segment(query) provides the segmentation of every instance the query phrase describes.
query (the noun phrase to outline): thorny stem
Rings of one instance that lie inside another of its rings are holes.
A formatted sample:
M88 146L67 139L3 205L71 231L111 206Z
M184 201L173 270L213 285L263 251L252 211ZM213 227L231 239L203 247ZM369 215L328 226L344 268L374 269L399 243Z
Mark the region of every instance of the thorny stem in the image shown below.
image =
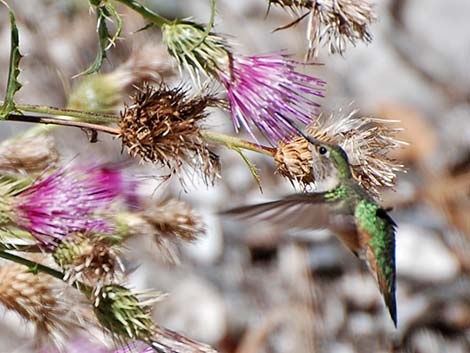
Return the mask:
M213 132L205 130L201 132L203 137L207 140L210 141L225 145L229 148L233 149L234 147L252 151L264 154L273 157L276 150L273 148L261 145L247 141L231 136L223 134Z
M169 24L171 21L167 19L147 8L138 2L134 0L115 0L122 3L137 12L145 18L149 20L154 24L160 27L161 27L166 24Z
M0 257L5 259L25 266L29 268L33 272L35 271L47 274L51 276L64 282L68 283L65 279L65 274L62 272L49 267L28 259L22 257L0 249ZM92 289L91 287L86 285L79 281L73 282L73 286L81 291L85 295L89 298L91 297Z

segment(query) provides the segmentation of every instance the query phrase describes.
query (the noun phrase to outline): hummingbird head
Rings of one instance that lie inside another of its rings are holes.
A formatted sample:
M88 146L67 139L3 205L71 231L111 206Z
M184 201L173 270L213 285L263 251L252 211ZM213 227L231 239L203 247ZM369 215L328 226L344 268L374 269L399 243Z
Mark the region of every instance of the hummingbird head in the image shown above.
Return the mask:
M340 182L348 179L352 176L347 153L338 145L323 142L301 131L299 131L306 140L314 147L313 156L314 174L317 174L315 179L321 180L327 177L333 176Z
M334 169L336 176L340 180L348 179L351 175L351 171L347 155L346 153L340 146L321 142L317 140L315 142L308 140L314 146L319 162L323 165L328 165L332 169Z

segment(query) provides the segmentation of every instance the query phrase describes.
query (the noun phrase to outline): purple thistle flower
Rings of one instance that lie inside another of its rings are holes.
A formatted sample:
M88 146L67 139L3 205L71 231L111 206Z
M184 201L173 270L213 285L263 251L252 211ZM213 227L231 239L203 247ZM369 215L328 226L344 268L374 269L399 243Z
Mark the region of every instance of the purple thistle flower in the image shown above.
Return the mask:
M129 197L127 193L133 187L128 187L123 175L118 169L99 167L89 167L83 168L73 167L68 169L62 168L43 178L39 178L30 186L23 190L14 197L12 204L13 220L17 226L28 231L43 245L50 247L56 245L57 241L72 232L112 232L112 226L106 219L104 215L108 213L112 203L118 196Z
M319 105L313 101L310 96L323 97L322 87L326 83L319 79L295 71L296 61L289 59L288 55L278 54L256 56L232 56L230 71L219 71L219 78L226 88L230 104L233 123L237 132L242 127L246 129L252 137L256 139L252 130L253 125L257 127L271 143L276 143L286 138L297 131L294 127L297 124L309 124L313 118L312 114L317 112Z

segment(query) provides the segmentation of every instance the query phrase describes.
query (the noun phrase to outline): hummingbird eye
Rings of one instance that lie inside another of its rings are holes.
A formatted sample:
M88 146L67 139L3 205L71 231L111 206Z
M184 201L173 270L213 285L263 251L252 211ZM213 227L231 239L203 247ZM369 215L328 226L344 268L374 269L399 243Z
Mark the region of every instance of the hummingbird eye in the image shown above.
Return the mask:
M320 146L318 152L319 150L319 154L322 155L326 155L327 153L328 152L326 147L322 146Z

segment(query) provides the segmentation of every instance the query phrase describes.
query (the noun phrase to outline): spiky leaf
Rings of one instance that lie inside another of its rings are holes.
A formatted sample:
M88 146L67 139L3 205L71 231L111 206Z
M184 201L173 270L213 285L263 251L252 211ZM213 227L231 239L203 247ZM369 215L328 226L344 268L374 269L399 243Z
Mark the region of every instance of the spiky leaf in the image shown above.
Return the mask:
M246 164L256 183L261 193L263 193L263 189L262 188L260 174L259 176L258 170L254 164L247 158L239 148L235 147L232 146L231 148L238 153Z
M11 30L11 41L10 58L8 79L6 92L5 97L3 104L0 109L0 119L4 119L12 112L20 113L16 107L14 100L14 96L17 91L23 86L18 80L18 76L20 72L19 68L19 64L22 57L19 50L19 36L18 29L16 25L16 21L14 13L4 1L0 1L9 9L9 14Z
M122 20L118 13L112 4L106 3L107 4L96 6L97 25L99 41L99 46L97 55L91 66L81 73L75 76L76 77L96 73L101 67L106 57L106 53L109 48L115 44L121 33L122 27ZM111 19L116 22L116 30L113 35L109 31L106 22L107 19Z

